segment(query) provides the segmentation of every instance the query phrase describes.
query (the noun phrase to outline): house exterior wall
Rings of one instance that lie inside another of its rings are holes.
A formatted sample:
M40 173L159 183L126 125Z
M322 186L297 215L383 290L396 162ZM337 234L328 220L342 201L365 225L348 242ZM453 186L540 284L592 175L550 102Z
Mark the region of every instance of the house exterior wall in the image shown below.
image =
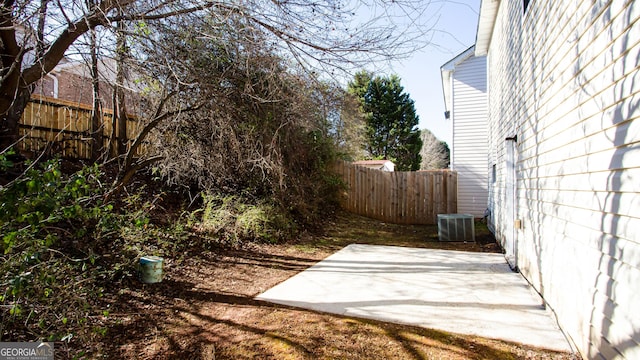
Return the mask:
M457 64L452 73L452 113L451 117L453 130L452 143L452 170L458 171L458 212L483 217L487 206L487 133L486 56L477 57L472 56Z
M89 106L93 106L93 86L91 72L87 64L83 62L71 61L63 59L54 70L36 82L33 94L67 101ZM103 109L113 110L114 85L116 81L117 64L114 59L105 58L99 60L99 99ZM136 72L129 69L125 74L124 90L126 111L130 114L141 114L145 104L145 99L141 94L143 90L140 84L135 83Z
M496 175L489 182L490 219L498 239L504 244L510 231L515 235L517 266L555 312L560 325L585 357L591 359L640 359L640 210L640 70L640 5L633 1L581 1L575 0L531 1L525 14L522 1L502 1L499 6L488 51L489 135L488 173ZM505 210L509 195L506 184L508 136L518 138L515 147L515 218L522 221L523 226L517 230Z
M39 95L45 96L78 103L89 106L93 106L93 94L92 79L81 75L66 71L60 71L44 77L37 83L33 93ZM105 81L101 80L99 84L100 100L104 109L113 109L113 86ZM129 113L135 113L139 112L141 96L134 92L125 89L125 105ZM54 85L53 75L57 80L57 94Z

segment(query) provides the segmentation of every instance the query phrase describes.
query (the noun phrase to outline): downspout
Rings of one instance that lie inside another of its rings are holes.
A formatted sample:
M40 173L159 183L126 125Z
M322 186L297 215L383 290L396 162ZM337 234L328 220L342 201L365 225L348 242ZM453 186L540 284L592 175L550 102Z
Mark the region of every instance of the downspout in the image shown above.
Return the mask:
M453 105L454 103L454 95L455 97L454 90L453 73L455 70L455 66L448 74L449 78L450 95L449 104L449 112L451 141L450 152L450 170L455 170L454 166L455 162L454 160L455 154L455 132L454 127L455 117L455 113Z

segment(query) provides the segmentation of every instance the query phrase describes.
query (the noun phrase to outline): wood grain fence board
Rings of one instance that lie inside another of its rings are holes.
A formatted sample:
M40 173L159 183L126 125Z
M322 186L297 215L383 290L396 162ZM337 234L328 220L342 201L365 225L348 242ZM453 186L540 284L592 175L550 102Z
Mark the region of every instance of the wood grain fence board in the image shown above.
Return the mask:
M18 149L22 151L36 153L47 151L51 154L57 154L68 158L91 159L91 106L37 95L33 95L31 101L27 104L19 125L19 134L23 139L18 145ZM103 112L102 121L103 147L108 146L112 130L113 112L105 108ZM128 114L127 127L127 139L130 143L141 130L142 123L134 116ZM138 152L139 156L145 149L144 144Z
M348 184L352 184L353 182L352 174L349 168L344 168L342 172L344 174L341 178L344 184L343 183L344 189L344 195L341 199L341 204L347 203L349 208L353 207L352 206L352 196L351 192L352 190Z
M447 200L446 200L450 207L455 208L457 212L457 173L449 173L447 175L448 187L447 185L448 192L448 196Z
M357 213L363 213L365 212L360 209L360 205L362 201L363 200L359 198L359 194L356 190L363 187L360 183L361 178L359 175L360 173L356 167L354 170L353 178L354 176L354 181L352 191L353 200L352 201L352 207L355 211Z
M357 189L364 189L362 182L363 177L361 175L363 170L356 168L355 174L356 178L356 186L353 191L354 199L354 203L355 209L357 213L366 214L366 204L364 204L364 200L362 195L365 191L358 192Z
M423 177L418 177L417 184L418 189L417 193L418 201L418 214L423 217L426 217L425 204L425 198L426 196L424 183L425 183L424 179L421 178Z
M363 209L366 216L370 216L372 215L369 210L369 203L370 191L368 185L367 180L369 177L365 169L361 170L363 171L359 171L360 181L362 187L365 191L360 192L361 198L361 204L364 206Z
M408 208L407 215L408 219L413 219L417 217L416 207L417 201L415 189L415 172L409 172L407 179L407 185L408 189L407 198Z
M384 188L385 190L383 195L385 200L384 202L383 215L385 218L389 216L391 212L391 203L388 199L392 198L391 197L392 187L392 174L387 174L385 177Z
M371 199L372 201L370 205L370 212L378 217L379 215L378 211L379 211L378 203L381 197L380 197L378 192L377 191L377 185L380 179L379 180L378 174L373 174L373 176L368 176L371 180L371 188L370 186Z
M414 176L415 172L411 172L408 174L407 181L407 214L406 212L407 219L412 219L416 217L415 207L416 207L415 189L414 186Z
M435 217L437 214L442 213L443 203L443 193L446 191L445 186L442 181L442 177L438 174L434 174L434 198L435 200L433 213Z
M400 177L402 184L401 199L402 197L402 204L400 208L402 220L403 225L404 224L408 223L409 219L408 220L409 201L408 194L409 196L408 179L409 173L404 174L400 173L399 179Z
M413 217L418 218L422 216L420 202L423 200L420 196L420 177L418 173L414 172L412 178L412 185L411 196L413 199Z
M378 214L376 214L373 202L373 197L375 194L373 190L372 181L374 178L375 180L375 174L371 174L370 175L368 171L367 172L363 172L364 180L367 185L366 189L367 195L366 193L367 205L367 213L372 217L374 217Z
M349 205L347 206L351 207L352 201L352 197L351 192L352 190L347 184L351 183L352 177L351 171L347 168L343 168L342 174L344 175L340 178L343 180L345 188L343 194L344 192L344 195L341 199L343 204L346 201Z
M359 211L367 216L366 191L359 191L361 192L356 191L356 206ZM356 189L366 189L365 179L367 177L364 175L365 171L361 169L356 169L357 171L358 184Z
M437 214L457 212L457 173L448 170L411 172L386 172L354 165L346 162L341 161L336 163L335 172L342 178L346 187L342 201L342 207L349 211L390 223L411 224L436 224Z
M388 217L391 212L391 205L389 200L388 200L391 196L392 178L392 174L390 173L385 173L383 187L384 187L383 202L383 216L384 218Z
M397 180L397 194L398 200L396 210L396 217L394 221L398 223L403 224L405 220L403 217L403 209L405 205L406 207L405 200L405 177L398 172L394 172Z
M354 167L352 170L352 175L353 181L349 184L351 196L351 208L355 213L362 214L366 215L366 204L364 204L364 199L362 198L362 194L365 191L357 191L357 189L363 189L362 181L363 177L361 176L362 170Z
M416 174L413 178L413 186L414 208L415 216L418 217L422 216L422 210L421 203L422 199L420 189L420 176Z
M351 208L359 212L358 205L360 200L358 197L358 193L355 191L359 188L358 187L357 185L351 189ZM359 178L357 168L353 168L352 171L352 175L353 181L351 184L357 184L357 182Z
M398 212L397 214L399 223L404 224L406 220L405 217L406 205L407 207L406 200L406 176L401 176L404 175L397 172L396 175L398 178L398 195L399 199L398 208Z
M380 172L380 173L376 174L376 179L374 191L376 192L376 201L374 207L375 208L377 212L379 217L384 217L384 213L383 209L384 203L383 192L380 190L383 188L384 180L384 173Z
M391 212L388 218L388 222L398 222L398 210L400 206L401 198L400 200L399 186L400 186L397 172L392 173L392 196L391 194L392 207Z

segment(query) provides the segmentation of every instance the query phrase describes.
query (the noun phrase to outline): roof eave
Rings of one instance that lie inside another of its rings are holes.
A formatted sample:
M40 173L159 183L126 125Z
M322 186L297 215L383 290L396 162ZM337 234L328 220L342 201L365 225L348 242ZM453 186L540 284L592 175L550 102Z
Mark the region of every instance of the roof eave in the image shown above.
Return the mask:
M500 0L482 0L480 9L480 13L476 38L475 56L480 56L487 55L491 41L497 13L500 4Z
M443 93L445 104L445 111L450 111L451 85L451 76L456 66L469 58L474 55L475 49L475 45L473 45L450 60L441 66L441 78Z

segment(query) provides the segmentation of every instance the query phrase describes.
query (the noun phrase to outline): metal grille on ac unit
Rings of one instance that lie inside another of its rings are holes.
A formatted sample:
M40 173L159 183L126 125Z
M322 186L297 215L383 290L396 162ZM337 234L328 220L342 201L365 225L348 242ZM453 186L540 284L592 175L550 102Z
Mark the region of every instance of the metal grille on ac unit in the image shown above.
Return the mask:
M474 216L467 214L437 214L438 226L439 241L475 241Z

